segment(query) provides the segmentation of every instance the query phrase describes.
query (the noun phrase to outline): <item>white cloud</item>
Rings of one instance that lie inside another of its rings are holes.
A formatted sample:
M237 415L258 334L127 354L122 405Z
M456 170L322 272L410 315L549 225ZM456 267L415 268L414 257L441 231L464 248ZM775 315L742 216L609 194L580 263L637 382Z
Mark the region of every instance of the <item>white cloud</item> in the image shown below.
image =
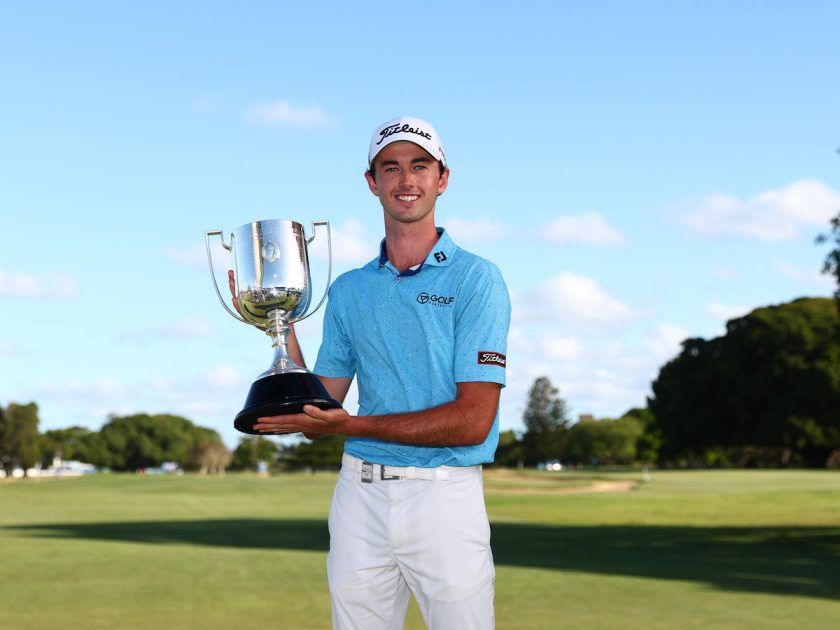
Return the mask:
M106 378L95 381L89 382L74 378L58 383L44 383L38 386L38 392L52 402L59 402L63 403L78 402L86 403L92 400L102 401L109 400L119 400L129 396L132 392L113 378Z
M509 353L528 357L528 362L541 361L566 361L576 359L582 356L584 352L583 345L577 336L559 334L553 331L540 331L537 336L530 336L522 327L514 325L510 328L508 341Z
M0 271L0 296L12 297L55 298L74 298L78 293L78 288L74 279L66 274L57 273L38 276L20 272L8 272Z
M692 205L682 223L704 235L713 236L731 234L766 240L780 240L794 238L798 233L801 225L827 225L830 218L840 210L840 194L818 180L800 180L784 188L760 193L746 200L741 200L731 195L720 193L711 195Z
M456 242L471 243L479 243L499 240L505 237L510 237L513 231L512 226L484 217L476 219L451 218L446 220L444 224L446 229Z
M356 219L347 219L339 226L331 224L330 227L333 261L337 263L355 263L366 262L374 257L378 249L377 238L370 235L365 225ZM321 258L326 259L327 254L326 241L319 243L320 236L316 236L312 246L314 249L309 251Z
M805 284L821 288L829 291L834 289L836 285L836 280L829 275L820 273L820 271L815 269L801 269L787 263L781 263L778 267L779 273L783 276L799 283Z
M151 339L160 339L167 340L196 338L207 337L213 334L213 329L206 321L195 317L188 317L180 321L142 329L123 334L121 338L128 340L140 342L145 342Z
M673 324L665 323L659 326L655 331L644 338L644 344L650 351L653 357L660 362L666 361L677 355L681 350L681 345L683 341L691 336L689 332L681 327Z
M513 294L514 317L522 321L562 321L585 325L618 323L632 319L634 315L628 307L602 289L595 280L569 272L563 272L559 276L549 279L532 291L523 295Z
M600 246L606 246L619 245L625 242L625 237L608 223L598 212L589 211L578 216L566 215L554 219L543 225L539 233L542 240L554 244L579 243Z
M247 109L245 114L246 120L254 124L277 126L298 126L307 127L328 125L332 122L331 118L324 110L317 106L301 107L295 106L283 99L272 103L255 104Z
M229 446L234 446L241 436L233 429L232 422L234 416L241 408L255 373L243 375L229 364L219 364L202 371L173 378L157 376L139 380L121 381L119 377L89 380L74 378L57 382L43 383L23 398L37 400L45 429L64 427L76 424L96 429L112 414L119 415L169 413L186 417L198 425L218 430Z
M753 310L753 307L749 307L741 305L727 305L716 302L711 302L708 307L708 312L715 317L720 319L727 320L744 316Z

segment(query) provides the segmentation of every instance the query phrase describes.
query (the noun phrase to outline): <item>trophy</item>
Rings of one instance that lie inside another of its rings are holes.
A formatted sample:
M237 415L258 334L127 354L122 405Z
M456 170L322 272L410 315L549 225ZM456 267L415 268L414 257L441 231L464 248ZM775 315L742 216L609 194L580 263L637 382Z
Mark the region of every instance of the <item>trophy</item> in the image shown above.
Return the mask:
M332 399L318 378L305 368L296 364L288 354L287 338L290 324L303 320L318 310L326 298L331 276L332 259L329 226L327 221L313 221L311 237L306 238L302 224L287 220L268 220L249 223L237 228L230 236L230 244L225 243L222 230L206 231L205 238L209 266L216 294L225 310L236 319L264 331L271 337L274 350L273 363L252 384L243 409L235 416L234 427L242 433L260 434L252 428L259 417L300 413L306 403L324 409L341 408L340 404ZM319 303L314 309L309 309L311 297L309 263L307 245L315 239L317 225L326 227L329 258L327 286ZM219 236L224 249L232 253L234 277L233 291L238 313L231 309L223 298L216 280L210 244L210 236Z

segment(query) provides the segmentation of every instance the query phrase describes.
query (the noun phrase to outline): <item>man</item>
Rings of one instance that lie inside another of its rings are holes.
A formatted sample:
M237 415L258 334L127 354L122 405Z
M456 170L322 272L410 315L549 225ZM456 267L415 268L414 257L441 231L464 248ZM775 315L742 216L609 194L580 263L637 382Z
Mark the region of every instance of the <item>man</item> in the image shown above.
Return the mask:
M447 233L435 226L435 201L447 188L450 173L439 137L429 122L405 116L382 125L373 133L365 176L371 192L378 197L384 212L385 236L378 257L363 267L340 276L330 289L322 343L314 370L334 399L343 401L354 376L358 378L359 413L353 417L342 409L324 411L307 405L303 414L261 418L254 428L264 432L302 432L310 438L333 433L347 436L343 463L329 515L330 549L327 565L335 628L390 629L403 627L410 592L414 595L428 627L451 630L494 628L493 599L494 573L480 464L492 461L498 438L498 402L505 381L506 343L511 307L502 275L493 264L457 247ZM290 352L302 363L298 342L292 338Z

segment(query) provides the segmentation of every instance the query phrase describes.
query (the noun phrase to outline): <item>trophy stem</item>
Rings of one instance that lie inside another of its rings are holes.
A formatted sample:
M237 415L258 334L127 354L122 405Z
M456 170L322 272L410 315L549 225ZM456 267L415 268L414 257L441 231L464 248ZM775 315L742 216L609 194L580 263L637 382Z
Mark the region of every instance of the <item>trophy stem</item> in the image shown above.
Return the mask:
M270 372L275 373L293 371L305 371L305 368L297 364L288 353L288 347L287 338L290 331L289 325L283 320L280 314L277 310L269 312L269 327L266 332L272 339L272 346L274 349L274 356Z

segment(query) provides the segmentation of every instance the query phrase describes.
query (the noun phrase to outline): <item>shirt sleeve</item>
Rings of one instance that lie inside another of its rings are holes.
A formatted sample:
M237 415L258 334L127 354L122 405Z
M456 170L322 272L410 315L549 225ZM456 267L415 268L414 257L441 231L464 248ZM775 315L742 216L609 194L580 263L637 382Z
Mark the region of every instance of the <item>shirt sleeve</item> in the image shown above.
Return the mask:
M322 341L313 371L317 375L333 378L353 378L356 373L356 357L349 337L342 324L343 318L341 314L342 302L337 282L329 290L329 297L324 317Z
M484 381L506 385L506 365L507 339L510 322L511 307L507 288L497 267L489 262L473 269L463 283L456 302L454 373L456 382Z

